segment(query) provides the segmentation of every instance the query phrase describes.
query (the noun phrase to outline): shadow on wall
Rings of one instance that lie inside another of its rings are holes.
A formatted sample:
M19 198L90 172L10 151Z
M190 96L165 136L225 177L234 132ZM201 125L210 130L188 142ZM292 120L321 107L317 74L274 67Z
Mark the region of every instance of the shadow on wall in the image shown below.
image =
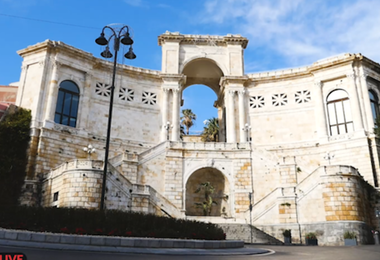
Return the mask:
M229 184L227 180L222 173L218 170L210 167L206 167L198 170L193 173L188 180L186 184L186 215L191 216L204 216L204 212L202 208L196 205L196 203L202 203L206 200L204 191L196 192L200 184L208 182L214 187L214 191L211 195L212 199L217 204L213 204L211 209L210 216L230 216L230 212L228 204L229 188Z

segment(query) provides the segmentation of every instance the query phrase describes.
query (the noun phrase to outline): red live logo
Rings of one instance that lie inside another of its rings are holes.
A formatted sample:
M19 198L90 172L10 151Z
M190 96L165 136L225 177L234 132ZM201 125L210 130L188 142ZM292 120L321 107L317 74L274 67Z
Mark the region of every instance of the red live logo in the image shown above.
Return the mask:
M25 255L22 253L1 253L0 251L0 260L25 260L27 259L26 255Z

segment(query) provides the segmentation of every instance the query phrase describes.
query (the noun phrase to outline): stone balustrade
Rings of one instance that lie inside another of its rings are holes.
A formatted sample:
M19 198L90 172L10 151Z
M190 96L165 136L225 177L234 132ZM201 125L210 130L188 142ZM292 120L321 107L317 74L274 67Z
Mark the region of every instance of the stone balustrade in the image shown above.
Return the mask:
M205 142L201 143L197 142L168 142L167 147L167 148L174 149L198 150L208 150L212 151L225 150L250 150L250 144L248 143L235 143L213 142Z

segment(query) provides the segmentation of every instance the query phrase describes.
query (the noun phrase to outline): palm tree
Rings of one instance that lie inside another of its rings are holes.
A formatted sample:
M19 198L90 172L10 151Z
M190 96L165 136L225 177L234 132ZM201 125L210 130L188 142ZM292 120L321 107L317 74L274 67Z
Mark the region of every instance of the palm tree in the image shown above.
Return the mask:
M380 116L378 116L375 121L375 126L373 130L374 130L374 133L377 138L380 138Z
M212 208L213 204L217 205L217 203L213 200L212 195L214 193L215 189L210 182L200 183L195 193L198 193L203 190L204 194L204 201L201 203L195 203L196 207L202 208L204 216L209 216L211 213Z
M184 125L186 128L186 134L189 135L189 130L194 124L194 120L196 120L196 115L190 110L192 109L183 109L182 112L183 116L181 118L181 125Z
M207 142L216 142L218 134L219 134L219 123L218 118L212 117L214 118L208 119L210 120L205 120L205 125L204 129L202 133L202 141Z

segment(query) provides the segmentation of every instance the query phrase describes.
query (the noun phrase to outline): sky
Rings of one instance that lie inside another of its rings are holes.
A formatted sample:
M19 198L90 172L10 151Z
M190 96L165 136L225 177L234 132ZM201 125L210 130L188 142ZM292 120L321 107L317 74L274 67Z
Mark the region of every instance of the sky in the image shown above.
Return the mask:
M125 62L128 65L156 70L161 70L161 49L157 42L157 37L167 31L185 34L222 35L231 34L239 34L248 38L249 42L244 55L245 73L282 69L309 65L318 60L343 53L361 53L376 62L380 62L380 0L220 0L98 0L0 0L0 26L1 30L0 57L0 86L19 81L22 58L15 52L47 39L60 41L91 53L96 57L100 57L101 48L94 42L105 25L116 23L124 23L133 29L134 49L137 59ZM184 91L185 108L190 108L198 116L192 131L199 131L203 129L203 121L217 115L217 110L212 107L217 95L206 86L191 86Z

